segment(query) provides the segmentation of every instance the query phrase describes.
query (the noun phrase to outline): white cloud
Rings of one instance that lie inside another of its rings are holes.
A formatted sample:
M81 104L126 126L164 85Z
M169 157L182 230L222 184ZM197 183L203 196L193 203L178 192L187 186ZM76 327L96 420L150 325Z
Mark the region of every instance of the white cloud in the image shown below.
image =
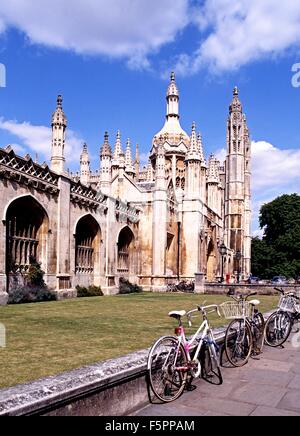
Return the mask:
M253 166L253 191L259 193L264 193L263 195L268 197L274 193L279 194L288 190L300 190L300 174L299 170L300 166L300 149L280 149L265 141L252 142Z
M39 160L42 159L49 161L51 156L51 128L43 126L37 126L27 122L19 123L13 120L6 120L2 117L0 117L0 129L5 130L20 140L23 145L17 144L15 147L12 143L12 146L18 154L32 151L38 154ZM79 162L79 156L82 149L83 140L72 130L68 129L67 133L65 154L68 162Z
M188 24L188 8L189 0L160 0L154 3L148 0L38 0L9 0L0 4L0 32L2 27L15 27L24 32L31 42L74 51L81 54L98 54L113 57L123 57L129 59L129 65L133 68L149 67L147 55L153 53L163 45L174 40L178 32Z
M181 74L186 75L195 73L206 65L214 72L233 70L253 61L283 53L292 47L300 47L300 0L286 0L281 2L272 0L206 0L203 6L200 2L194 9L194 24L198 26L203 38L196 52L189 54L184 53L177 58L176 70Z

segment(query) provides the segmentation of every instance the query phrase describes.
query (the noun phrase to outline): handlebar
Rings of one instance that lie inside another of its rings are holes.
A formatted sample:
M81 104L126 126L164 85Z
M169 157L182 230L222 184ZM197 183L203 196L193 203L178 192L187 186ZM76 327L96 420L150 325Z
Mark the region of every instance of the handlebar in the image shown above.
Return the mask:
M234 291L233 293L231 289L226 295L232 298L236 301L238 302L239 301L242 299L246 301L249 298L253 296L257 295L257 292L253 292L246 294L234 294Z
M299 301L300 299L296 294L295 296L295 291L291 291L286 293L285 292L282 288L274 288L275 290L279 292L284 296L291 296L297 300Z
M192 315L193 313L200 312L201 312L205 317L207 313L210 313L217 312L218 316L221 317L220 311L219 310L219 306L214 304L215 305L201 306L197 306L197 309L190 310L186 315L188 319L188 323L190 328L192 325L192 320L191 322ZM213 310L210 310L211 309Z

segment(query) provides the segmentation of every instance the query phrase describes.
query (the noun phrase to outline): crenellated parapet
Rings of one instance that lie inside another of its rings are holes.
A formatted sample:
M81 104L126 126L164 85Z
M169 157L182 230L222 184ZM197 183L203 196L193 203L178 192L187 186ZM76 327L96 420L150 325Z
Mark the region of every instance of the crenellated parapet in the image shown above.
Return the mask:
M93 210L98 210L104 212L107 210L107 196L106 196L100 192L93 189L84 185L79 182L72 182L71 187L71 200L72 202L81 206L87 207Z
M140 210L132 206L128 203L124 202L119 199L116 199L115 210L115 215L118 222L127 222L134 223L135 224L139 222L140 218Z
M0 178L7 179L37 190L55 195L59 194L58 181L59 177L51 171L46 163L40 165L34 162L28 154L23 158L16 155L10 145L5 149L0 149Z

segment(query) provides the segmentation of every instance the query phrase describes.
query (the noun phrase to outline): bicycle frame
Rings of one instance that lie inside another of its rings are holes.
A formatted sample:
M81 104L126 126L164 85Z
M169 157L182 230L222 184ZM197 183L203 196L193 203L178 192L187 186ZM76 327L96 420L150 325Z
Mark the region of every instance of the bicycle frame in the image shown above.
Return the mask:
M181 343L185 350L187 357L188 362L191 363L196 361L199 355L201 349L206 338L210 336L209 340L213 343L215 342L212 329L210 327L205 310L209 308L218 308L214 305L206 307L204 310L202 308L193 310L187 313L187 316L189 320L189 324L191 325L191 314L197 312L201 311L204 318L202 323L190 340L188 341L185 333L185 329L181 323L179 327L176 331L178 331L178 347L176 353L176 362L177 360ZM196 347L196 350L192 360L190 351ZM176 367L177 370L184 370L187 368ZM201 337L199 342L198 338L202 332ZM196 346L197 342L198 343L197 348ZM193 343L195 345L193 348Z

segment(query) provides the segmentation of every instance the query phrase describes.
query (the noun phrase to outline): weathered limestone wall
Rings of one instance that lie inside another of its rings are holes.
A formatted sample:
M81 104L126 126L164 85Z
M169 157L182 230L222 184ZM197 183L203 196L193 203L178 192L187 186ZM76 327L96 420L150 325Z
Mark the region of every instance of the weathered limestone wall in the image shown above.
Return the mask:
M58 232L57 227L57 211L58 199L57 197L47 193L39 191L31 187L25 187L13 181L8 180L0 180L2 211L0 230L1 245L0 250L0 284L6 288L6 278L5 274L6 264L6 213L9 206L13 201L21 197L30 196L40 204L44 210L48 218L48 234L45 235L47 248L41 261L45 273L45 278L50 288L55 289L56 285L55 281L56 273L56 261L57 239Z

